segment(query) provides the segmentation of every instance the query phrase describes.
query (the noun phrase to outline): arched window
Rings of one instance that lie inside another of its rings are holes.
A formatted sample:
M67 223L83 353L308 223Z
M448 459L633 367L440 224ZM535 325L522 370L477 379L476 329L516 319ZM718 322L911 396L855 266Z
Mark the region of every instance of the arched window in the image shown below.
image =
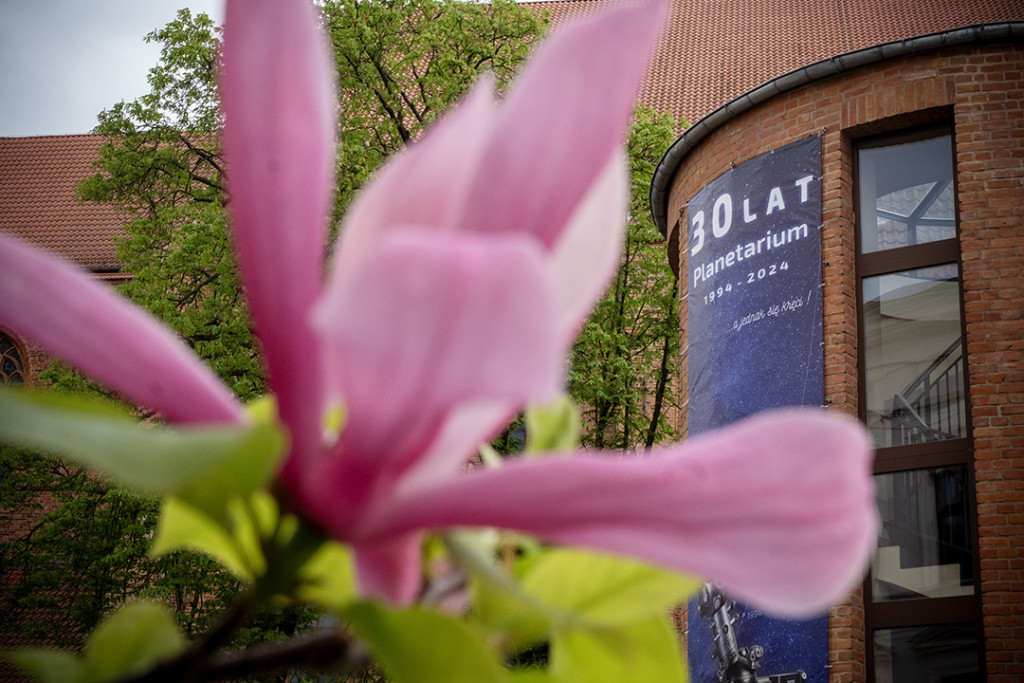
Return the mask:
M25 364L20 350L12 338L0 331L0 383L13 384L25 384Z

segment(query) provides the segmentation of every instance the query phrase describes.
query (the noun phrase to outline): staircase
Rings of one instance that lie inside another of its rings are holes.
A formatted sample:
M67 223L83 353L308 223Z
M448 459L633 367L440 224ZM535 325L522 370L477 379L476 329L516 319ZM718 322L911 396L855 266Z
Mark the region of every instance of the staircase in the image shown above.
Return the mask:
M965 404L963 393L963 353L961 339L957 338L927 369L903 390L894 395L891 422L892 446L899 446L937 441L962 437L966 433Z

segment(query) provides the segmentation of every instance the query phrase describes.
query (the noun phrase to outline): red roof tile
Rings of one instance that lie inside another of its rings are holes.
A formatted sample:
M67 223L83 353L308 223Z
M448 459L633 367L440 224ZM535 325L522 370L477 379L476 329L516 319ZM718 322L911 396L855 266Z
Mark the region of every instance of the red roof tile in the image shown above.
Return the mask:
M112 237L120 234L128 219L125 214L109 205L80 201L77 196L77 186L83 179L95 173L92 164L104 139L91 135L68 135L13 138L0 138L0 231L15 235L88 268L103 270L117 266Z
M811 63L854 50L882 43L982 23L1024 20L1024 0L734 0L671 0L673 12L640 98L649 106L693 123L730 100L778 76ZM549 10L553 24L597 10L605 0L559 0L531 3L531 7Z

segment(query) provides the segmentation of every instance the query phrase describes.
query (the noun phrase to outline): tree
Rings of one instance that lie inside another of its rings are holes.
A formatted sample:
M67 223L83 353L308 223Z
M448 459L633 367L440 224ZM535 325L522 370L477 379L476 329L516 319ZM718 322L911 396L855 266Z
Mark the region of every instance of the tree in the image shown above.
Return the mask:
M118 246L118 257L132 277L124 292L173 327L242 398L252 398L262 390L263 378L234 269L225 224L226 197L217 127L220 123L215 88L219 31L208 18L183 9L169 25L148 35L146 40L162 44L160 62L150 73L151 92L132 103L121 103L102 113L96 132L109 138L96 165L99 172L79 188L83 200L117 204L134 216ZM492 74L499 86L507 82L546 24L531 10L508 0L485 4L439 0L382 1L326 0L321 5L338 66L340 155L334 227L357 190L386 158L411 141L432 118L455 103L483 71Z
M341 160L338 177L338 208L339 216L355 192L385 159L413 140L431 120L457 102L483 72L491 75L499 89L505 86L546 28L546 18L512 0L496 0L487 4L446 0L415 0L371 2L348 0L323 0L324 18L336 57L339 92Z
M218 129L221 122L216 87L220 31L207 16L182 9L171 23L149 34L146 41L161 44L159 63L149 73L150 92L134 101L119 103L101 113L95 132L108 138L96 163L97 172L78 188L82 200L114 204L131 216L116 252L131 278L122 288L126 295L164 320L245 400L263 393L264 377L235 271L225 221L226 191ZM205 557L181 552L153 561L146 556L156 517L157 502L116 490L64 463L5 447L0 450L0 505L29 506L38 495L47 501L32 532L0 547L1 590L6 612L24 614L23 627L44 633L56 615L66 614L63 644L77 645L98 620L131 595L156 595L175 607L186 634L203 630L238 584ZM489 71L499 85L506 83L546 25L532 10L505 0L488 5L438 0L364 2L328 0L321 4L337 58L340 91L339 124L340 158L336 216L340 216L355 191L386 158L411 141L431 119L457 101L482 72ZM294 611L256 620L261 627L245 636L255 640L300 626L309 615ZM44 375L60 391L104 391L58 363Z
M234 268L225 223L226 192L217 130L220 122L215 83L220 31L207 17L185 11L146 39L161 44L161 60L150 72L151 93L101 112L96 132L107 137L94 175L79 188L83 199L116 204L132 216L117 253L131 277L123 292L164 320L243 398L255 398L263 389L263 375ZM417 136L425 125L460 98L482 72L489 72L500 87L506 84L546 24L535 13L508 0L486 5L438 0L371 2L325 0L323 8L338 66L340 153L337 216L377 166ZM25 540L5 547L6 557L32 573L8 598L23 606L45 606L35 598L74 588L75 625L69 634L84 633L128 594L159 594L179 608L179 618L190 633L208 620L235 585L201 557L178 554L155 563L144 556L156 513L155 502L116 491L62 463L36 460L37 466L7 448L11 460L3 490L48 490L58 504ZM596 445L648 446L669 433L663 414L676 351L675 297L660 240L646 209L646 191L657 157L672 139L672 121L647 112L640 115L630 140L633 204L624 260L609 293L587 325L574 351L570 390L588 409L585 442ZM47 373L51 383L64 390L99 389L59 366ZM58 562L61 557L79 557L79 563Z
M248 321L248 316L235 274L225 220L226 197L223 176L223 160L216 131L220 121L215 88L219 30L208 17L182 9L172 23L147 35L147 41L161 43L160 61L149 73L151 92L132 102L118 104L100 114L96 133L108 137L96 163L98 172L78 188L83 200L115 204L132 217L117 248L117 255L132 278L123 288L126 295L161 318L185 339L241 397L248 399L260 394L264 382Z
M631 204L622 262L609 289L585 325L572 351L569 392L584 409L583 442L588 446L629 450L649 447L675 435L665 412L672 402L671 380L677 376L679 348L677 282L667 263L664 240L652 222L647 193L656 164L675 137L676 123L671 116L640 108L631 130L627 148L631 175Z
M0 545L0 593L8 626L25 637L66 647L80 645L86 634L107 614L132 594L159 597L175 608L185 633L201 633L238 590L239 583L207 557L190 553L176 553L156 559L146 557L158 507L157 501L108 486L98 478L68 463L0 444L0 517L6 521L13 510L33 510L39 516L34 525L22 536Z

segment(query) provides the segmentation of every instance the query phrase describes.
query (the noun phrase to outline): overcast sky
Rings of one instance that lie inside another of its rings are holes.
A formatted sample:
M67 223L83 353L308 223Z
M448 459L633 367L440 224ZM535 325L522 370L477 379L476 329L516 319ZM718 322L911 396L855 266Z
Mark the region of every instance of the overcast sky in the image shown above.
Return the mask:
M158 58L158 46L144 43L144 35L170 22L180 7L189 7L194 13L205 12L219 23L223 18L223 0L0 0L0 136L18 136L87 133L96 125L99 112L122 100L130 101L149 91L146 75Z

